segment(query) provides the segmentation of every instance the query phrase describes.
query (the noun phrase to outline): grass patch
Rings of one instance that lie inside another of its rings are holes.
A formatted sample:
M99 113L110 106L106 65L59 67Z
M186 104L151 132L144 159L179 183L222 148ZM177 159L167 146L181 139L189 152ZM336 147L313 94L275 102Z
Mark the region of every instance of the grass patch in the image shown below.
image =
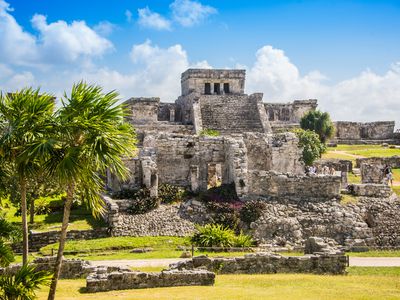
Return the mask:
M135 248L151 247L155 250L174 250L178 246L184 245L189 246L189 238L179 237L157 236L159 237L113 237L87 240L84 242L77 240L71 240L66 242L65 248L65 252L77 252L90 253L95 251L114 250L132 249ZM40 249L41 254L49 254L52 249L58 249L58 243L48 245Z
M115 291L91 294L82 293L80 289L86 285L85 280L60 280L57 292L57 300L73 299L87 300L92 299L100 300L117 299L240 299L355 299L400 299L400 283L399 276L389 274L382 276L378 274L372 275L365 274L359 275L354 274L355 270L351 270L350 275L344 276L328 276L304 274L281 274L259 275L218 275L214 286L203 287L199 286L146 289ZM44 288L38 294L39 300L47 297L48 288Z
M361 176L358 176L353 173L354 172L348 172L348 183L351 184L360 184L361 182Z
M370 275L381 276L400 276L400 267L348 267L347 270L348 274L351 275L372 276Z
M369 250L371 251L363 252L346 252L346 255L353 257L400 257L400 250Z
M399 197L400 195L400 186L393 186L392 189Z
M335 151L330 151L328 150L327 152L323 153L321 158L324 159L337 159L348 160L352 161L353 165L355 165L355 161L356 159L354 156L348 155L344 153L335 153Z
M341 196L340 204L345 205L350 204L354 204L358 203L358 198L352 195L344 194L342 195Z
M105 222L101 219L95 219L91 213L91 212L84 208L79 208L71 211L70 220L68 230L87 230L101 227L106 226ZM40 232L55 230L60 230L62 223L63 212L55 212L50 214L44 215L35 215L34 219L35 223L31 224L28 223L28 229ZM21 226L22 222L21 216L14 216L17 210L8 200L2 199L3 204L6 208L3 209L6 215L6 219L14 224ZM28 218L29 221L29 215Z

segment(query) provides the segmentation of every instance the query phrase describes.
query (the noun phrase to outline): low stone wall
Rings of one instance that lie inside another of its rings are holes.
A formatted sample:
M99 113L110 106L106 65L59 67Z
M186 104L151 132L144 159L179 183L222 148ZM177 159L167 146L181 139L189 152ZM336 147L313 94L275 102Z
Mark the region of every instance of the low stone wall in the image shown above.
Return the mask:
M362 163L360 168L361 178L362 183L380 184L384 182L384 167L383 165L364 163Z
M319 175L315 175L307 176L303 175L283 174L270 171L271 172L261 171L249 171L249 196L252 197L256 196L277 198L284 197L292 197L292 199L307 199L311 201L314 200L338 198L340 196L341 180L341 176Z
M341 255L317 254L302 256L287 257L271 253L261 253L247 254L243 257L227 258L211 258L207 256L203 256L195 257L190 260L170 265L171 269L184 270L195 270L199 268L218 273L219 274L263 274L286 273L303 273L326 274L345 274L345 270L348 264L347 256Z
M50 231L46 232L30 232L29 237L29 252L37 252L43 247L50 244L57 243L59 240L60 235L60 231ZM110 236L108 228L98 228L100 229L88 230L71 230L67 232L67 240L84 240L102 238ZM22 244L18 243L13 245L14 251L18 253L22 252Z
M362 164L368 164L382 166L388 165L392 168L400 168L400 156L393 156L389 157L379 157L361 158L357 158L356 161L356 167L360 168Z
M65 279L73 279L82 278L87 276L95 271L96 267L91 265L88 261L77 259L63 259L61 271L60 278ZM36 268L37 271L44 271L53 272L56 258L55 255L51 257L40 257L35 259L32 263ZM22 264L17 264L11 266L7 268L0 269L0 275L5 273L14 274L21 268Z
M384 184L352 184L350 187L351 190L353 195L358 196L372 197L381 198L387 198L391 196L393 192L391 188L388 185Z
M86 282L86 291L90 293L114 290L134 289L163 287L184 286L209 286L214 284L215 278L215 273L204 270L168 270L156 273L157 272L122 271L118 271L109 273L103 268L99 268L96 273L93 273L88 276Z

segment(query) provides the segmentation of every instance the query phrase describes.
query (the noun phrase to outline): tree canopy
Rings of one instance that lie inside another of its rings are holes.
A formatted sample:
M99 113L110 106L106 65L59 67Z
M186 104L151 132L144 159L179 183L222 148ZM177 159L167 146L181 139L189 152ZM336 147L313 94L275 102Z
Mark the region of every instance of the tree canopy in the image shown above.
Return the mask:
M315 132L310 130L297 129L294 131L297 136L299 140L298 146L302 148L302 159L304 163L308 166L312 165L314 161L320 158L322 153L324 152L326 148L324 144L320 141L319 137Z
M333 123L331 120L329 113L316 110L314 111L310 111L301 118L300 124L301 128L305 130L311 130L317 133L321 142L325 144L330 138L332 138L335 132L335 128Z

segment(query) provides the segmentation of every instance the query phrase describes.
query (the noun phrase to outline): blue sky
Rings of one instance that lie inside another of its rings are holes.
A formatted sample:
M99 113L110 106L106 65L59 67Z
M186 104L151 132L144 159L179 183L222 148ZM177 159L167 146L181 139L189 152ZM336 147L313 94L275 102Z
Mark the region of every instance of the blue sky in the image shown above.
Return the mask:
M44 89L59 95L75 81L82 79L103 85L107 89L118 89L124 98L131 96L160 96L163 101L173 101L179 93L179 74L188 67L245 68L247 72L247 93L263 91L265 101L282 102L305 98L319 98L320 108L330 111L335 120L396 120L400 125L400 1L199 1L185 0L151 1L119 0L115 1L37 0L26 1L0 0L0 72L0 89L11 90L28 85L40 86Z

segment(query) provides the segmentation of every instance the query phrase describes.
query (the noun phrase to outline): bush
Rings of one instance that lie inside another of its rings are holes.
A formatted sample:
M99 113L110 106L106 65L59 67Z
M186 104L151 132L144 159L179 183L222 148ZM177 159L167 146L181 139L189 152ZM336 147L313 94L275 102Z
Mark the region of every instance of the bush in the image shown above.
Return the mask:
M225 203L214 202L210 202L206 204L207 209L212 215L211 221L215 224L219 224L226 228L233 229L231 230L236 230L238 227L240 221L238 212L235 209L232 205L233 204Z
M251 247L254 243L251 237L246 235L241 232L237 237L234 232L234 231L225 227L220 224L208 224L204 226L198 226L195 228L199 231L191 237L191 241L195 246L202 247L219 247L223 248L236 247Z
M136 191L136 192L132 198L132 203L128 210L128 213L135 214L142 214L150 211L158 207L159 202L159 198L155 197L151 197L149 189L145 188L140 189Z
M191 241L194 245L201 247L231 247L234 243L235 235L233 231L229 229L225 228L219 224L208 224L204 226L198 226L195 228L199 231L192 236Z
M240 211L240 219L245 223L249 225L253 222L254 222L258 219L259 219L262 214L262 212L266 207L266 203L260 200L252 200L247 202L246 202Z
M324 144L331 138L333 137L335 132L335 128L333 123L330 118L330 115L326 112L322 112L318 110L310 111L303 116L300 121L300 125L303 130L310 130L315 132L319 136L319 140Z
M220 132L216 130L210 129L203 129L200 133L201 136L212 136L217 137L215 136L220 136Z
M237 247L246 248L251 247L254 245L254 241L251 237L251 236L246 235L241 232L240 233L240 234L236 236L234 242L234 246Z
M134 189L124 188L119 191L112 193L112 198L117 199L133 199L138 191L138 189Z
M160 184L158 188L158 197L161 201L162 203L171 204L169 203L179 202L183 200L185 194L185 190L180 187L168 184Z
M203 203L214 202L234 203L240 201L239 197L237 195L234 184L233 183L231 184L224 184L218 187L215 187L211 188L205 192L201 193L199 197L200 201L205 202Z
M321 142L317 134L310 130L297 129L294 131L297 136L299 140L298 147L303 148L302 155L302 159L307 166L312 165L315 160L320 158L321 154L325 152L326 148L325 144Z

